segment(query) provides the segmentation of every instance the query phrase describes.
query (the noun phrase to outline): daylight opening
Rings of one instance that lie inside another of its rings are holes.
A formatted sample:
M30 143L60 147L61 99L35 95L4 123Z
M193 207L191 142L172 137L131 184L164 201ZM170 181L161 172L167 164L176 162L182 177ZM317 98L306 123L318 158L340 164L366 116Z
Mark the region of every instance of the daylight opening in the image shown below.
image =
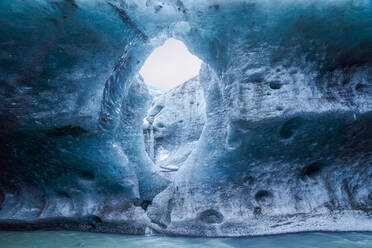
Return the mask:
M196 56L190 53L184 43L176 39L170 38L161 46L155 49L152 53L146 60L139 72L143 78L146 84L168 90L173 88L198 75L202 61Z

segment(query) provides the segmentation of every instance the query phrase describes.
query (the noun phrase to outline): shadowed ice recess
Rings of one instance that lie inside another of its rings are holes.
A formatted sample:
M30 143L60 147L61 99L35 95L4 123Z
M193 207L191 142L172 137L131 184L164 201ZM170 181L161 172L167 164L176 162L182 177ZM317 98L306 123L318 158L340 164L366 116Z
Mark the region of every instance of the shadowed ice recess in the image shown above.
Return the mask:
M59 0L0 0L0 230L9 231L51 230L133 234L155 234L179 236L220 237L235 237L320 231L372 231L372 2L368 0ZM169 39L174 39L184 43L188 50L203 61L199 75L167 91L147 86L139 73L147 58ZM341 242L365 242L370 246L369 234L315 234L253 239L259 242L285 242L290 248L294 239ZM176 239L152 237L153 242L209 242L229 246L253 240L207 239ZM143 237L78 234L88 238L104 237L132 241ZM30 238L28 233L1 233L1 240L10 237L15 241ZM77 233L52 233L62 240Z

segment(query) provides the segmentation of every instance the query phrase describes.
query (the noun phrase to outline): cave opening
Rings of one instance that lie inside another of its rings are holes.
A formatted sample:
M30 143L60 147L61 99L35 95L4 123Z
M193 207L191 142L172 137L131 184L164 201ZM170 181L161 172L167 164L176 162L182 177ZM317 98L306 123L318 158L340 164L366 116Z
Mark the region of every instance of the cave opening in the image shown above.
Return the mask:
M146 60L139 72L147 86L152 99L151 104L144 119L143 132L146 151L151 160L155 163L156 167L163 176L169 177L180 168L194 149L200 137L205 121L205 104L203 90L199 82L199 73L202 62L203 61L191 53L183 42L170 37L163 45L155 49Z
M202 62L197 56L193 55L182 41L172 38L170 38L165 41L163 45L158 47L148 56L139 72L143 78L145 83L150 86L166 90L171 89L197 76L199 73Z

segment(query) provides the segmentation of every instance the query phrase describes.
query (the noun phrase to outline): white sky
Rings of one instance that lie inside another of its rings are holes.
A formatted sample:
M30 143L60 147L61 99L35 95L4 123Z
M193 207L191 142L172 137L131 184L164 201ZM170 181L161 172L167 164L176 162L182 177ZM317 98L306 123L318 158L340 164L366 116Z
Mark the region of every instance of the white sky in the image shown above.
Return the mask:
M155 49L145 62L139 73L143 77L146 84L165 89L171 89L199 74L200 68L202 61L197 57L190 53L185 45L181 41L171 38L170 38L161 46Z

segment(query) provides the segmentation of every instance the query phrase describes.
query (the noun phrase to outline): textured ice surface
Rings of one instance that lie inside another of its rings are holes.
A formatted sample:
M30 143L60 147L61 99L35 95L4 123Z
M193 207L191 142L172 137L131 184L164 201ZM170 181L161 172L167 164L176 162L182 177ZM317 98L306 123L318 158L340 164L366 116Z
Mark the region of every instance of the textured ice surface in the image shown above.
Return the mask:
M202 89L197 76L171 90L167 91L160 95L154 95L154 99L144 120L144 135L146 146L146 150L150 157L155 163L159 170L166 177L178 170L194 149L199 138L202 132L205 120L205 103Z
M318 230L372 230L372 157L372 89L372 7L370 1L362 0L319 1L267 0L208 1L204 0L142 0L53 0L2 0L0 4L0 207L1 229L47 228L132 233L144 233L146 226L159 233L206 236L234 236ZM188 105L190 99L202 95L199 88L193 94L187 84L152 100L157 104L164 100L163 111L152 107L150 94L137 74L145 59L152 50L170 37L183 41L191 51L205 62L199 78L203 93L205 104L204 126L198 142L188 147L188 142L197 140L202 111L197 107ZM178 166L182 165L169 182L158 173L159 165L170 168ZM154 110L153 119L146 125L153 130L152 136L143 135L143 119L151 116ZM153 153L145 151L149 140L153 143ZM183 107L187 110L173 113Z

